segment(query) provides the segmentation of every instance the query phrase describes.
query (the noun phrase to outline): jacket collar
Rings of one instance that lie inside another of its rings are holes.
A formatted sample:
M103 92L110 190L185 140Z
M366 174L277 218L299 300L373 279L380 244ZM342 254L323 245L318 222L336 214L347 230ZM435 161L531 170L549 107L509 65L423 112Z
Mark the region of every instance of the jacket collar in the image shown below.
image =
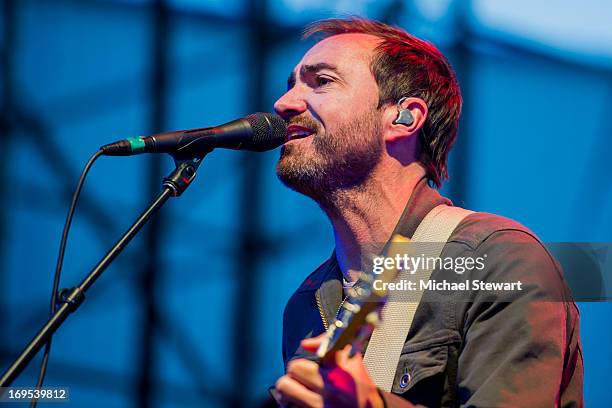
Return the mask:
M417 184L394 230L394 234L398 233L406 237L412 237L420 223L431 210L441 204L453 205L449 199L440 195L438 191L428 185L427 178L423 177Z

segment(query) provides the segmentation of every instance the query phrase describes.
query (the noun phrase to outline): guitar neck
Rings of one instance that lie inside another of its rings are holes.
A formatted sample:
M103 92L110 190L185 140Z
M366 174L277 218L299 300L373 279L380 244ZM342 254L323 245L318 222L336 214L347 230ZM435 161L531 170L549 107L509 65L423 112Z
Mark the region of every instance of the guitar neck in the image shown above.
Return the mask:
M325 363L331 359L335 352L343 349L350 343L353 347L352 353L360 352L362 346L369 338L373 330L380 320L380 312L387 299L387 283L394 281L399 271L395 268L389 268L378 274L363 272L359 283L352 289L353 293L343 302L338 318L328 328L324 339L316 354L319 361ZM395 235L387 244L386 256L392 257L401 252L402 245L410 240L400 235ZM381 285L375 285L375 281L380 281Z

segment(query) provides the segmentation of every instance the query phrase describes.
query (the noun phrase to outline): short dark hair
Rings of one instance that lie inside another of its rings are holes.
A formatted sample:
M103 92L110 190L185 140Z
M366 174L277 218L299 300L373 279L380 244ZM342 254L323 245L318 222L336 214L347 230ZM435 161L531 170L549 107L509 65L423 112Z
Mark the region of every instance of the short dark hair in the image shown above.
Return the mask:
M303 38L314 36L320 39L346 33L360 33L374 35L382 40L375 49L371 65L371 70L379 88L379 108L388 103L397 103L401 97L418 97L424 100L428 107L428 116L420 133L421 154L420 161L424 166L430 179L440 188L443 180L448 179L448 154L456 138L462 101L459 85L454 72L445 56L431 43L417 38L401 29L373 20L356 17L343 19L329 19L316 21L305 28Z

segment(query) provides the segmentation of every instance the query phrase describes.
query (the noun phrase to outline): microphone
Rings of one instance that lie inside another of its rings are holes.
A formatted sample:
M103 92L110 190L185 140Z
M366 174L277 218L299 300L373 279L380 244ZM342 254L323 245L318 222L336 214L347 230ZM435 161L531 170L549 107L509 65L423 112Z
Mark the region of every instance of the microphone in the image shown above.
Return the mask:
M262 152L273 149L283 144L286 140L286 123L280 116L272 113L255 113L219 126L160 133L149 136L143 136L125 139L105 145L100 148L105 156L127 156L148 153L167 153L181 158L202 156L217 148L224 148Z

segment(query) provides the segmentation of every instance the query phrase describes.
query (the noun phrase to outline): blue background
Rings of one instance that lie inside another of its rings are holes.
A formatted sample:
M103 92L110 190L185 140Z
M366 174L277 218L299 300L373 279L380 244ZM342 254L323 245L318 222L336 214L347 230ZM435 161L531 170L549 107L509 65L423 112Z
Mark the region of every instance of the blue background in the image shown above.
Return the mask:
M199 1L3 0L0 14L1 75L0 224L0 357L5 368L45 320L60 235L69 200L83 164L100 145L118 139L157 131L216 125L255 111L268 111L284 90L287 75L310 44L298 41L301 26L317 18L354 13L394 23L437 44L449 56L459 75L465 102L459 140L451 156L451 181L442 189L460 206L509 216L527 225L546 241L612 242L611 135L612 79L612 4L602 1L576 2L480 1L269 1L253 0ZM87 301L56 335L46 385L70 387L73 407L176 407L257 406L283 369L280 350L282 309L293 290L332 251L331 229L315 203L284 188L273 174L278 151L258 155L216 150L205 159L193 187L163 208L154 226L144 230L88 293ZM76 285L160 189L160 179L174 168L170 157L101 158L89 175L71 232L61 286ZM587 406L612 406L607 378L612 361L612 306L604 302L581 303L581 326L585 363L585 395ZM38 358L14 384L33 386L38 368Z

